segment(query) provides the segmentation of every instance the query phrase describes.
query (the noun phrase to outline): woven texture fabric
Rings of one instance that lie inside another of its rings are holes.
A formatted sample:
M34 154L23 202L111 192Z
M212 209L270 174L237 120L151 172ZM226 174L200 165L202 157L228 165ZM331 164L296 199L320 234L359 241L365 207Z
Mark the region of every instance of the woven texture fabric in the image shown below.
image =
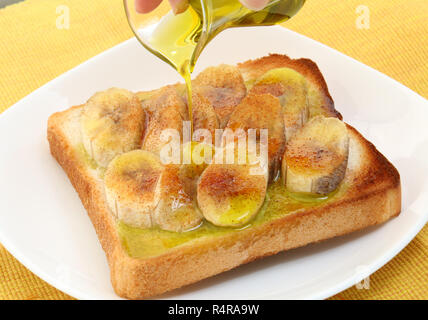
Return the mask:
M0 10L0 95L0 113L25 96L50 80L99 53L131 37L122 6L122 0L27 0ZM428 93L428 2L424 0L367 0L363 2L354 0L341 1L331 0L315 1L308 0L299 14L284 25L289 28L334 48L394 78L426 98ZM417 236L400 254L370 277L370 289L351 288L337 295L332 299L428 299L428 225ZM0 299L72 299L49 285L30 272L0 245ZM65 5L70 13L70 29L57 29L56 24Z

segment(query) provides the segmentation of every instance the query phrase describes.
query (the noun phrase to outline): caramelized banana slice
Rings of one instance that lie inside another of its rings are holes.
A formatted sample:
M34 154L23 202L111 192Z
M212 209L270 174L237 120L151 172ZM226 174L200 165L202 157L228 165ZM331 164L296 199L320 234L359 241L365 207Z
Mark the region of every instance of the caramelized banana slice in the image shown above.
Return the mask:
M196 131L199 129L207 129L211 134L211 136L214 140L215 134L215 130L219 128L219 122L215 111L210 102L202 95L198 89L195 89L192 95L192 100L193 122L193 130Z
M284 107L284 121L286 132L286 138L289 139L295 131L303 125L307 120L309 116L309 109L307 95L307 84L305 79L301 74L294 70L289 68L277 68L267 72L257 80L254 86L250 91L254 93L269 93L279 98L282 106Z
M283 116L282 108L278 99L270 94L249 94L235 109L230 117L226 128L236 132L241 128L247 135L250 129L257 129L257 141L260 142L260 129L267 129L268 137L268 150L269 172L269 178L271 182L278 176L286 142L285 138Z
M154 219L155 223L165 230L178 232L182 232L196 227L202 223L202 215L196 205L194 188L195 182L192 173L191 165L177 165L171 164L165 166L165 170L162 174L160 181L160 201L154 213Z
M193 83L194 88L197 88L202 95L212 104L219 120L220 127L224 128L235 106L239 104L246 94L246 87L240 71L237 67L228 65L219 65L221 66L207 68L197 76Z
M218 226L227 227L240 227L250 222L254 217L262 206L266 194L267 184L266 176L262 175L255 175L251 174L251 166L247 165L231 164L212 164L205 170L200 178L197 189L197 196L198 204L205 218L212 223Z
M296 132L287 145L282 167L283 176L287 189L293 192L303 192L319 194L327 194L335 190L343 179L347 167L349 147L349 139L346 125L341 121L336 118L326 118L322 116L318 116L313 118L303 127Z
M102 167L106 167L111 160L117 155L140 147L144 129L145 114L136 95L124 89L112 88L106 91L97 93L87 101L83 108L81 118L81 130L83 145L90 156Z
M250 222L255 216L263 204L266 193L268 181L267 166L263 161L255 162L254 154L252 154L246 148L240 147L235 142L231 142L224 147L216 150L216 154L214 159L214 163L210 164L203 172L197 184L197 195L198 205L206 219L217 226L232 227L240 227ZM232 152L232 163L227 162L227 153L230 148ZM222 164L217 164L221 153ZM240 157L240 152L243 152L244 157Z
M106 196L107 202L112 212L118 219L131 226L143 228L148 228L153 226L152 213L158 205L160 199L161 191L159 182L164 169L157 156L149 152L141 150L135 150L115 157L110 163L104 177Z
M149 121L163 111L164 109L172 106L176 108L180 114L182 118L188 118L188 111L187 106L183 98L182 93L181 84L177 84L173 85L169 85L155 90L142 93L143 92L139 92L138 95L142 102L143 109L145 110L148 115Z
M154 213L154 222L165 230L178 232L182 232L197 227L202 221L202 215L196 204L196 184L199 177L213 157L213 146L195 142L191 142L181 145L181 160L182 164L167 164L160 180L160 191L161 189L160 201Z
M184 101L178 94L173 85L162 89L155 95L144 101L143 105L149 117L147 127L142 146L142 149L158 154L164 145L169 142L161 139L161 132L166 129L176 129L182 136L183 122L188 119L187 111L187 107Z

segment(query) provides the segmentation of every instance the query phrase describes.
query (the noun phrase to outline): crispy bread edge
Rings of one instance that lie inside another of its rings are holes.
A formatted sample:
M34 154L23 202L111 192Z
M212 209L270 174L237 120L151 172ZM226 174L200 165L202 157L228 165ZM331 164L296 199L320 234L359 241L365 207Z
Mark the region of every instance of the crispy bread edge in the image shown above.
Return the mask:
M78 194L91 219L109 262L113 287L119 296L132 299L139 299L154 296L198 281L231 269L254 260L286 250L345 234L373 225L381 223L399 214L401 207L400 177L394 166L354 129L348 125L349 132L362 147L366 164L361 169L361 174L355 177L347 193L341 198L322 207L317 207L297 212L259 226L246 229L217 238L206 238L173 249L159 256L143 259L130 258L122 247L111 215L105 201L105 196L99 183L81 161L62 128L63 121L67 121L67 113L79 107L74 107L66 111L54 114L49 118L47 134L52 154L65 171Z

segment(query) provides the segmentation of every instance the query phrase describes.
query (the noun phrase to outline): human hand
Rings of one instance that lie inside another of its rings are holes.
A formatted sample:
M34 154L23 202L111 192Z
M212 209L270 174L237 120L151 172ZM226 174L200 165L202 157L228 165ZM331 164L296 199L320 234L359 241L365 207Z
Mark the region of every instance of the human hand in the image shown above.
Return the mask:
M135 5L137 13L147 13L152 11L158 7L162 0L135 0ZM262 9L268 4L269 0L239 0L243 5L252 10L257 11ZM188 6L188 0L169 0L174 13L178 13L182 12L186 10Z

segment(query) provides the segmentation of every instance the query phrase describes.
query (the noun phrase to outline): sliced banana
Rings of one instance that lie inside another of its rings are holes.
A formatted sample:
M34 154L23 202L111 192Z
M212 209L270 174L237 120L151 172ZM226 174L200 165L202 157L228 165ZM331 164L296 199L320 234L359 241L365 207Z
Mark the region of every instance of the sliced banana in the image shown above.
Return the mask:
M203 173L198 183L197 192L198 205L206 219L217 226L228 227L238 227L243 226L251 221L262 206L266 194L267 184L266 176L262 175L251 175L251 166L247 165L231 164L211 164Z
M237 67L228 65L222 65L215 67L209 67L199 74L193 82L193 87L197 89L212 105L218 117L220 127L223 128L226 124L235 106L239 104L246 94L246 87L242 75Z
M297 131L287 144L285 155L283 159L282 168L283 179L288 190L295 192L322 194L327 194L335 190L343 179L347 167L349 148L349 139L346 125L341 121L336 118L326 118L322 116L318 116L313 118L303 127Z
M205 169L199 179L197 186L197 197L198 205L204 217L213 224L224 227L240 227L249 223L256 216L264 201L268 184L267 165L261 162L255 162L253 157L246 148L241 148L233 142L232 142L217 150L216 151L214 162ZM229 164L226 160L228 148L232 148L233 162ZM214 163L218 160L220 152L224 154L220 157L224 160L222 164ZM240 157L240 151L243 151L244 157Z
M154 222L165 230L179 232L187 231L200 225L203 217L196 204L196 183L202 173L211 161L213 156L214 148L210 145L194 142L189 142L181 145L181 164L170 164L166 165L160 180L160 186L161 192L160 201L154 213Z
M158 154L161 152L159 151L169 142L162 139L162 132L166 129L172 129L177 131L181 137L183 129L183 121L188 120L187 105L177 92L173 85L164 88L155 95L144 101L143 105L148 115L148 123L142 146L142 149Z
M188 118L188 111L187 106L183 98L181 89L183 85L179 84L169 85L155 90L142 93L143 92L138 93L139 98L141 99L143 108L148 115L149 121L153 118L157 116L166 108L171 107L175 107L179 112L182 118Z
M281 160L284 152L286 141L284 131L283 112L279 100L275 97L269 94L249 94L234 110L227 124L226 129L230 129L236 133L240 128L248 135L250 129L256 129L257 134L256 137L258 142L263 143L260 138L261 129L266 129L268 137L268 145L269 177L270 182L275 180L279 173L281 165Z
M149 152L141 150L135 150L115 157L110 163L107 169L104 177L106 197L108 205L113 213L118 219L131 226L142 228L149 228L154 225L152 214L160 201L161 195L160 181L164 168L157 156Z
M89 99L83 108L81 116L81 127L82 141L85 148L89 155L102 167L106 167L111 160L117 155L140 147L144 131L145 115L139 100L135 94L124 89L112 88L106 91L97 93Z
M194 178L191 173L190 165L177 165L171 164L166 166L164 171L161 176L160 183L160 191L161 189L160 201L154 213L154 222L165 230L177 232L182 232L196 227L202 223L202 215L197 208L196 203L195 191L193 186L195 185Z
M309 116L309 108L307 94L308 91L306 79L301 74L294 70L289 68L277 68L268 71L257 80L251 91L254 93L269 93L279 98L282 106L283 106L285 130L287 141L292 135L292 134L306 122Z
M197 134L197 130L204 129L208 130L214 140L215 135L215 130L219 128L219 122L215 111L208 99L203 96L196 87L192 95L192 101L193 123L193 129Z

